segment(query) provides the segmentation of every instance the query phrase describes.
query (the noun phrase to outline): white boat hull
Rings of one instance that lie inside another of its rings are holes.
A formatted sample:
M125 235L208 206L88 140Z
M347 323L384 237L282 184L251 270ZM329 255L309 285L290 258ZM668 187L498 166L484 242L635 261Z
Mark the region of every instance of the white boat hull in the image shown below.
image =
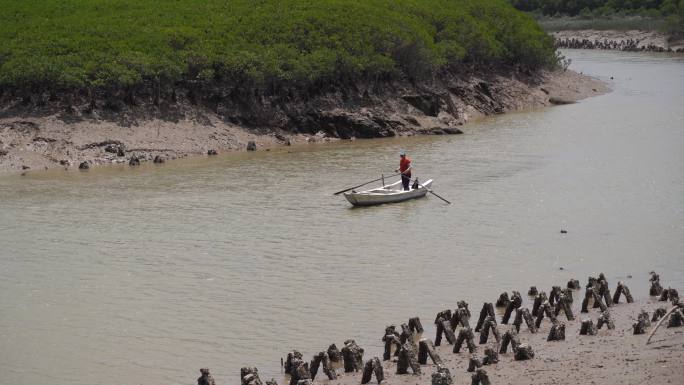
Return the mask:
M411 189L405 192L400 181L380 188L359 192L344 193L345 198L354 206L368 206L389 203L394 203L422 197L426 195L433 181L431 179L422 184L416 189Z

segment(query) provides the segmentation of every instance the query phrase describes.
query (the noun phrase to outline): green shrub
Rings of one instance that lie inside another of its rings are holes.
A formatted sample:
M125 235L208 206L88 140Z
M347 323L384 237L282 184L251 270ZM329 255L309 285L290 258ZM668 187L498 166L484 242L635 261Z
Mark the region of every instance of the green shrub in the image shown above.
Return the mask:
M457 67L466 62L478 64L519 64L533 69L556 65L553 44L532 18L515 10L504 0L236 0L229 1L207 0L200 2L188 0L163 1L153 0L0 0L0 87L21 89L97 89L114 90L139 86L148 81L164 84L182 82L202 85L216 83L248 89L267 89L281 86L308 87L316 84L355 81L370 78L405 78L416 80L427 77L446 67Z

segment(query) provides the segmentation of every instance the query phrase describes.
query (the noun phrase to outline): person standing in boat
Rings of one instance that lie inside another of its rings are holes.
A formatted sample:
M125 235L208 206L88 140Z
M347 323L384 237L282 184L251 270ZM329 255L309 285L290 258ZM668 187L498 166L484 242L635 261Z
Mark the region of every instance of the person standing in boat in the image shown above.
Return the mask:
M399 169L394 172L400 172L402 180L403 188L406 191L408 191L411 178L411 161L406 155L405 151L401 149L400 154L400 162Z

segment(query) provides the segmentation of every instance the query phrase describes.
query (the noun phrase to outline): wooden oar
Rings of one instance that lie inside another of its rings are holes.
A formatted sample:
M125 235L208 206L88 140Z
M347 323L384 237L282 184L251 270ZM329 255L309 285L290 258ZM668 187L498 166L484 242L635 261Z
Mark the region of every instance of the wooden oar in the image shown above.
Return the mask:
M451 204L451 202L440 196L433 191L429 189L427 189L428 192L434 195L440 199L444 201L448 204Z
M342 193L359 187L375 182L380 181L384 179L384 177L382 177L377 179L366 182L362 184L345 189L334 193L333 195L338 195ZM386 177L389 177L387 178L400 175L402 174L398 173Z
M425 188L430 193L434 195L448 204L451 204L451 202L449 201L437 194L435 192L419 183L418 184L419 186Z

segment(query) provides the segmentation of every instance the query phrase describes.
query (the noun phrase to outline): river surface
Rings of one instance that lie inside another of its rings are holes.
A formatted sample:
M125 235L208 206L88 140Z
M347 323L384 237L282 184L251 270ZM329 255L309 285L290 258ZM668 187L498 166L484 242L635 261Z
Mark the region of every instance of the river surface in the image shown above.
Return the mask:
M503 115L465 126L465 135L346 142L178 161L159 166L97 168L87 172L63 171L0 177L0 383L46 385L194 384L200 367L209 367L220 384L238 384L240 366L258 366L263 377L282 379L279 360L292 348L303 352L306 359L331 344L354 338L366 351L366 357L381 354L384 327L419 315L431 338L433 314L466 299L474 312L506 290L526 291L533 284L545 291L574 277L585 283L587 276L605 272L611 286L624 279L637 299L648 295L648 271L659 271L663 285L684 289L684 56L592 51L564 51L573 60L571 68L607 80L615 91L577 104ZM355 210L333 191L375 178L396 168L399 149L406 149L420 179L435 178L434 191L454 202L449 206L434 197L397 204Z

